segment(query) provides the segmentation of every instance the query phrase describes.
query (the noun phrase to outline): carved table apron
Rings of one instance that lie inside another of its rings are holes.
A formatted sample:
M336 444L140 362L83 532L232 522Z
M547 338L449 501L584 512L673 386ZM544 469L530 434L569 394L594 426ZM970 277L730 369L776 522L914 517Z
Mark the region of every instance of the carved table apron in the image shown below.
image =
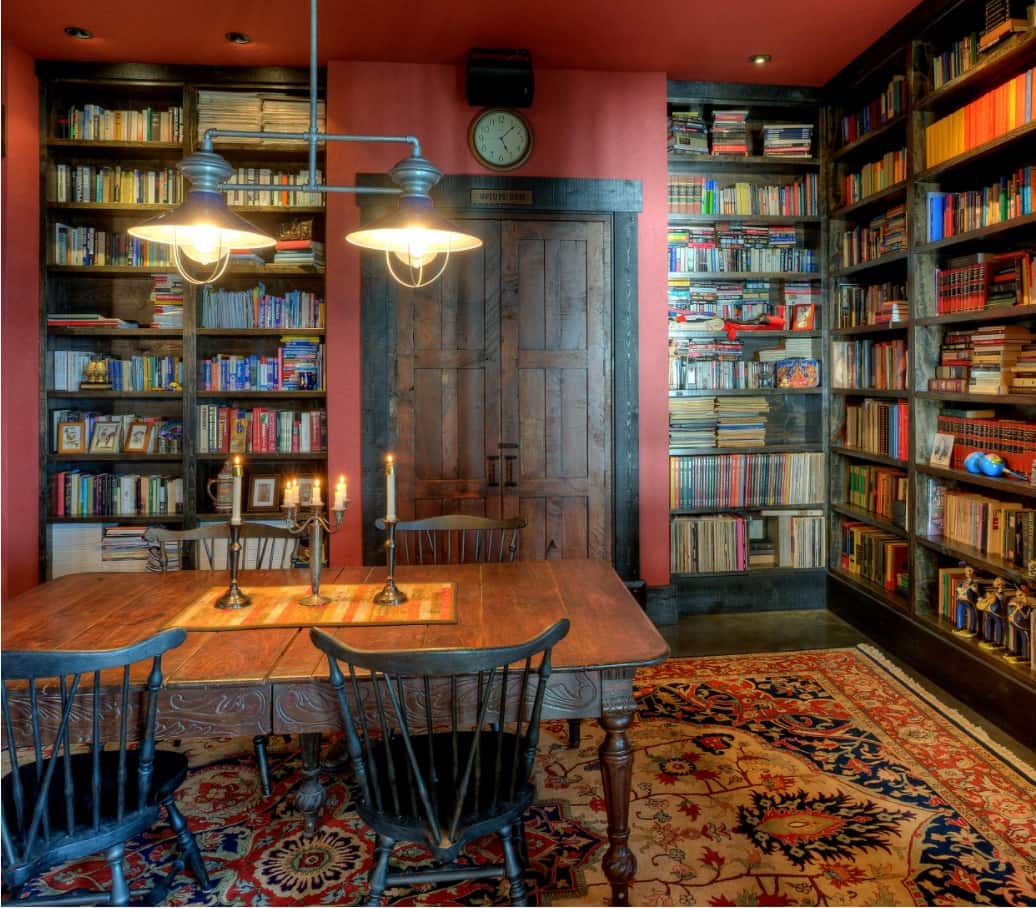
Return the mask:
M554 670L545 696L544 717L597 719L606 733L599 751L608 817L609 847L603 863L615 904L628 904L628 886L637 869L627 842L632 750L627 734L634 710L632 687L636 667L662 662L668 655L667 646L607 562L560 560L496 565L454 565L401 567L398 578L417 582L449 579L457 584L457 620L456 624L329 628L354 646L377 649L455 646L494 646L529 639L562 615L571 619L571 631L553 652ZM304 777L297 797L309 830L315 827L324 796L319 780L319 733L339 727L338 711L332 701L324 657L312 646L307 628L251 628L246 630L189 632L187 641L163 660L166 678L158 719L159 738L279 733L300 735ZM43 584L3 604L4 649L73 649L118 647L155 632L213 582L210 572L72 575ZM307 582L308 571L242 572L241 587ZM327 582L354 583L383 581L384 568L349 567L329 570Z

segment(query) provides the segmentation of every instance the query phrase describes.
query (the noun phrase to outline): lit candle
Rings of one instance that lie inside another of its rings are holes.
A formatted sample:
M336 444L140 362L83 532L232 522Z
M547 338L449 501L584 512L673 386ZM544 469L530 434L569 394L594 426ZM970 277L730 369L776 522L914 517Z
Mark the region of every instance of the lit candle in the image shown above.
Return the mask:
M320 481L318 478L314 480L312 495L311 506L316 507L321 507L323 504L321 496Z
M241 516L241 501L243 469L240 456L235 456L233 462L232 509L230 524L237 526L241 525L242 521Z
M344 475L343 475L336 486L334 500L334 511L341 511L345 509L346 491L346 484Z
M284 483L284 491L282 507L286 510L293 507L292 494L292 480L290 479Z
M394 464L394 459L392 454L388 454L386 458L386 494L387 498L386 513L386 520L392 521L397 519L396 510L396 484Z

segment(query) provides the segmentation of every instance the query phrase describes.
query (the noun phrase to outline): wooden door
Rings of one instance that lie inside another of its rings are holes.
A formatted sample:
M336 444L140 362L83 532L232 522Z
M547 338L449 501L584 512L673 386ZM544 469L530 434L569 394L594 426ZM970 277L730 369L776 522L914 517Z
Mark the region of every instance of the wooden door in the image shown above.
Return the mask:
M399 512L402 519L450 513L527 517L520 548L521 558L611 557L611 303L609 279L607 221L515 221L471 218L462 223L484 240L482 249L457 257L440 282L400 296L397 311L395 420L399 461Z

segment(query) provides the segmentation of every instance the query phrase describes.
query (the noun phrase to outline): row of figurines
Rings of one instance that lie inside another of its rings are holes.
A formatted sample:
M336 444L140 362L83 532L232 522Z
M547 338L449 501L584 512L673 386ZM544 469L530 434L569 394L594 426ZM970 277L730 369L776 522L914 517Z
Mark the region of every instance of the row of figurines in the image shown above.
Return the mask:
M1034 659L1033 648L1033 616L1036 611L1036 596L1032 596L1028 587L1023 584L1011 591L1002 577L996 577L984 590L975 575L975 569L965 564L963 580L957 588L956 608L954 615L954 633L965 638L977 638L980 646L987 649L1001 651L1005 659L1014 663L1032 663Z

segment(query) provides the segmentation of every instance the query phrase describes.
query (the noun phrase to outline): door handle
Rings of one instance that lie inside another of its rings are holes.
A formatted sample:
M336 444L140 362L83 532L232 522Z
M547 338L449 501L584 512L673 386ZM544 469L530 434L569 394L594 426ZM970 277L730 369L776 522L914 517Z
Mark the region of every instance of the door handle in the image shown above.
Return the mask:
M514 487L518 485L514 475L517 459L517 455L504 455L505 467L505 480L504 485L508 487Z
M498 487L499 483L496 476L497 467L497 463L500 459L499 455L487 455L487 471L488 477L487 486L492 487Z

